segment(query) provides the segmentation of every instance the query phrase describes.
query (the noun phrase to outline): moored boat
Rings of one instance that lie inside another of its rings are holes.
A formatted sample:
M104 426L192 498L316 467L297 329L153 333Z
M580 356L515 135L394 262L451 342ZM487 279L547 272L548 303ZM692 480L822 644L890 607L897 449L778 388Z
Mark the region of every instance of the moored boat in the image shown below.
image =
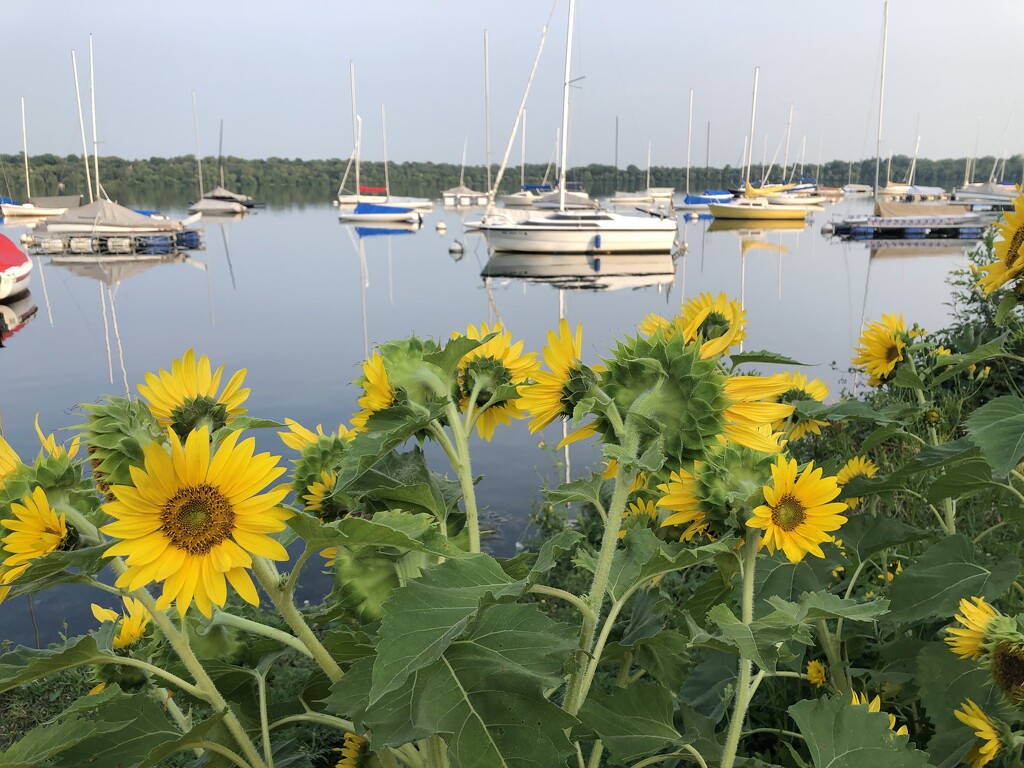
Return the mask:
M764 199L739 198L731 202L709 205L709 211L715 218L753 220L805 220L810 210L821 210L814 206L780 205L772 205Z
M27 290L32 269L32 263L28 256L17 247L14 242L4 235L0 235L0 299L14 296Z

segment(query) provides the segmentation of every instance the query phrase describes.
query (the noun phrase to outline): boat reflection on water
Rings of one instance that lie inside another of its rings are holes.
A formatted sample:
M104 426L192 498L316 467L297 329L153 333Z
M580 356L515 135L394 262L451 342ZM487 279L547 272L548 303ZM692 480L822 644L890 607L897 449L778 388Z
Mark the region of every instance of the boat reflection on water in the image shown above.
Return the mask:
M576 290L607 291L629 288L669 285L675 280L675 266L672 254L619 254L609 255L520 253L503 251L491 253L481 273L482 278L511 278L533 283L546 283L561 289Z
M877 259L928 256L949 256L962 254L969 248L978 246L978 241L971 239L959 239L939 238L935 239L907 240L903 239L865 241L865 245L870 246L870 255L872 259Z
M38 313L38 308L30 292L26 290L17 295L8 297L0 301L0 348L4 347L10 338L27 324Z
M753 235L762 234L769 231L786 230L802 231L808 229L809 223L805 220L761 220L753 221L749 220L716 218L709 222L707 232L732 231Z

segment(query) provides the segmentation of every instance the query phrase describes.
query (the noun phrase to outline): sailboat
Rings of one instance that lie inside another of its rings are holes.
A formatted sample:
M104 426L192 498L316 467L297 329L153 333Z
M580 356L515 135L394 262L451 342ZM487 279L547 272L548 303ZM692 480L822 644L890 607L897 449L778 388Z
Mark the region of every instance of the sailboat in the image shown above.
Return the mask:
M192 100L199 193L199 199L189 205L189 213L218 214L231 214L244 213L248 207L240 201L218 197L210 197L205 193L199 137L196 94L192 91ZM228 191L221 186L216 190ZM223 172L221 167L221 176Z
M709 203L725 203L733 198L732 193L726 190L716 190L706 189L703 194L697 195L690 194L690 175L693 107L693 90L691 87L689 97L688 137L687 146L686 185L685 196L682 204L675 207L679 210L697 212L707 212ZM706 139L706 157L705 170L709 169L710 143L710 121L707 126Z
M40 197L33 197L31 193L31 187L28 158L26 122L25 115L25 101L22 97L21 104L25 182L27 202L23 203L7 198L0 200L0 215L5 218L14 217L29 217L38 218L58 215L63 213L69 208L75 207L81 204L82 195L64 195Z
M614 204L648 203L660 201L666 202L670 201L675 190L673 187L651 187L651 142L648 143L646 186L644 190L636 192L626 192L616 191L611 201Z
M560 142L560 175L558 209L549 213L533 212L523 220L515 221L506 215L489 212L479 224L492 250L534 253L669 253L674 245L678 227L675 218L634 217L598 209L568 209L565 204L567 187L566 175L569 110L569 89L571 85L571 56L575 0L570 0L569 4Z
M220 123L220 134L218 156L219 184L201 196L205 199L239 204L247 210L257 205L253 197L231 191L225 187L225 181L223 159L223 119Z
M423 198L401 197L392 197L388 188L362 186L360 174L361 146L361 119L356 109L356 98L354 62L350 61L350 77L353 130L353 152L345 171L337 195L337 201L340 206L353 206L363 203L405 207L423 210L433 210L433 202ZM349 171L354 168L355 192L346 193L345 186ZM385 174L387 174L387 163L385 159Z
M475 191L465 186L464 176L468 143L468 138L464 143L460 173L459 186L442 191L442 201L444 206L453 207L483 206L488 204L489 198L486 193Z

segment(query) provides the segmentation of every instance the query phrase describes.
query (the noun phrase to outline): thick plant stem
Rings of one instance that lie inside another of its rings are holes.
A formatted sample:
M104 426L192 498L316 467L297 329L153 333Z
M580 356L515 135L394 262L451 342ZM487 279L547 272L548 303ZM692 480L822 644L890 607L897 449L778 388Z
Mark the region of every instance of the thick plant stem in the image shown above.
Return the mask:
M946 535L949 536L956 534L956 525L955 521L956 511L954 503L951 498L945 498L943 502L944 523L943 528ZM940 444L936 430L933 424L928 424L927 427L930 445L937 448ZM915 389L916 395L919 404L924 410L928 403L922 390ZM916 375L917 371L912 356L908 353L906 357L910 370Z
M252 634L256 634L276 640L294 649L308 657L313 658L311 651L299 640L286 632L230 613L217 611L212 620L212 626L221 625L231 626Z
M740 655L738 667L738 678L732 715L724 748L721 768L733 768L745 719L751 696L751 681L752 661ZM760 538L759 532L754 529L746 535L743 558L743 575L741 601L741 619L744 625L751 624L753 617L754 574Z
M230 708L201 663L190 648L186 633L177 629L165 611L156 609L155 599L143 588L132 593L149 611L153 620L193 678L202 693L202 698L209 702L215 712L222 712L224 716L223 722L236 741L245 759L252 768L267 768L257 749L234 713ZM125 567L118 558L111 561L115 571L123 572Z
M279 577L272 563L264 557L253 557L252 571L269 596L282 617L333 683L343 678L344 673L315 635L284 589L279 584Z
M851 688L847 667L842 658L836 643L837 638L832 635L823 619L817 622L818 635L833 672L832 676L840 693L848 693Z
M593 612L591 616L584 615L580 636L579 657L572 675L563 709L575 715L583 705L583 689L596 630L597 620L600 615L609 578L612 561L619 539L619 533L630 486L635 478L635 473L620 465L616 478L615 485L593 578L592 585L586 600ZM636 450L635 441L631 448Z
M434 735L425 740L424 744L427 757L426 768L449 768L449 764L447 752L447 746L443 740L438 736Z
M460 482L466 514L470 551L478 554L481 550L481 543L478 511L476 501L469 450L469 432L472 425L463 421L454 405L449 404L446 409L454 440L455 456L449 457Z

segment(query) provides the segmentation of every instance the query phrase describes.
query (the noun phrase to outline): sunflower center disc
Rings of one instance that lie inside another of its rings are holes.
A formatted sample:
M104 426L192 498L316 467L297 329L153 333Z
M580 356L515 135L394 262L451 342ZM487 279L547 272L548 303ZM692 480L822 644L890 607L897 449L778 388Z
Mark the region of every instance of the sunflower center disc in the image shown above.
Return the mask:
M730 326L728 319L723 315L712 310L702 322L698 329L698 335L707 340L718 338L724 335L729 330Z
M1006 262L1006 266L1010 268L1014 267L1018 257L1024 247L1024 226L1021 226L1015 231L1010 243L1007 253Z
M194 555L207 553L211 548L229 538L233 529L235 514L230 502L213 486L203 485L182 487L166 502L161 512L162 530L175 546Z
M788 496L781 500L779 504L773 511L772 518L774 523L785 531L791 531L803 522L806 516L803 505L791 496Z
M996 648L993 658L993 678L999 688L1013 701L1019 702L1024 694L1022 690L1024 686L1024 650L1008 643L1001 643Z
M898 360L900 355L900 351L895 344L887 347L885 355L887 362L894 362Z

